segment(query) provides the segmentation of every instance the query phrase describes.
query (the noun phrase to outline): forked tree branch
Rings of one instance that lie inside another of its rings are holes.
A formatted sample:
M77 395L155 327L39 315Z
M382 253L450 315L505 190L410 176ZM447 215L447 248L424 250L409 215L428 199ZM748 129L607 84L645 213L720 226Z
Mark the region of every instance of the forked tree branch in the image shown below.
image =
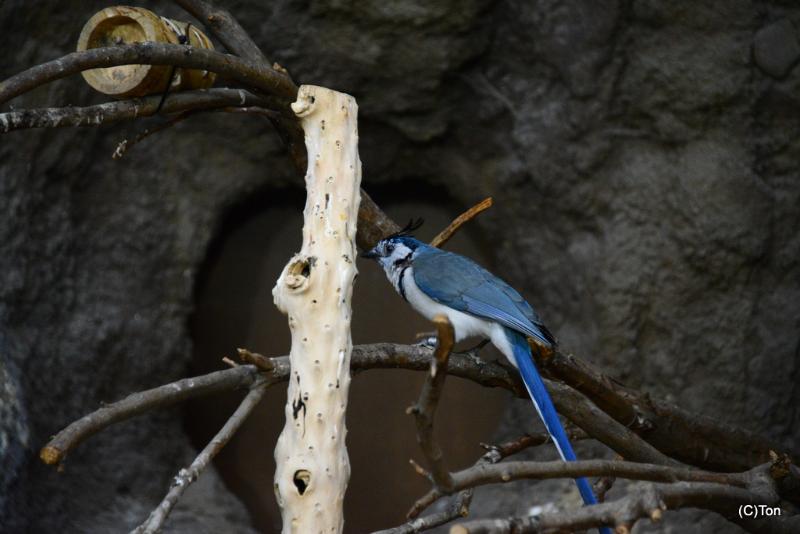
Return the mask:
M418 517L425 509L443 495L434 487L428 494L417 500L406 515L410 520L405 524L388 531L400 534L407 532L417 532L425 529L418 528L426 522L443 521L427 528L432 528L444 523L445 516L449 514L450 520L467 516L473 495L473 488L461 490L455 500L445 512ZM533 435L525 435L512 441L496 446L481 444L487 450L474 465L474 467L495 464L507 457L529 448L544 444L551 440L550 436L544 433ZM571 440L587 438L586 434L582 432L580 436L570 435ZM436 520L428 519L436 516Z
M185 491L202 473L213 459L224 447L259 403L267 389L269 383L264 380L258 380L251 386L249 391L234 413L230 416L223 426L196 458L188 468L183 469L175 476L168 492L160 504L156 507L143 524L131 531L131 534L154 534L160 531L169 514Z

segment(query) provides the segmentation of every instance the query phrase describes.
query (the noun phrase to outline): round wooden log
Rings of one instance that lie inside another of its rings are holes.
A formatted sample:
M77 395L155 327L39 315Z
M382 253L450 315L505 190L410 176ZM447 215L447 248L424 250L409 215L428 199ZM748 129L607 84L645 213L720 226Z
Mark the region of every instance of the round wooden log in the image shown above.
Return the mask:
M144 8L121 6L116 6L103 9L90 18L82 30L77 45L77 50L82 51L95 48L142 42L180 43L180 36L186 35L191 46L213 50L213 45L207 36L199 29L186 23L164 18ZM116 98L138 97L163 92L169 83L173 67L166 65L121 65L113 67L83 71L82 75L89 85L98 91ZM213 85L216 74L206 71L175 68L171 90L203 89Z

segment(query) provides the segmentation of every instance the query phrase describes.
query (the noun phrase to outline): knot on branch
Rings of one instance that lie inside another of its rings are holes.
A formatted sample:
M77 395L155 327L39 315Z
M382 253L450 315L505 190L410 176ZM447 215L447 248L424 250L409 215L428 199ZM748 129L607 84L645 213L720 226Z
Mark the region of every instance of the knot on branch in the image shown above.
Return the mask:
M303 85L298 91L297 97L296 101L291 104L292 111L299 117L305 117L311 114L314 110L314 106L316 99L313 89L313 86Z

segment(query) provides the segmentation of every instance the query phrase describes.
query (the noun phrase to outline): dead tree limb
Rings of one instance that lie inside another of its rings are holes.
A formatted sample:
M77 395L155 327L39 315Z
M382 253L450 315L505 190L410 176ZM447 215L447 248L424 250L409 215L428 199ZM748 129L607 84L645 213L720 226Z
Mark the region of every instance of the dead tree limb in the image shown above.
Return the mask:
M477 487L483 485L506 483L517 480L526 479L575 478L582 476L590 477L608 477L657 482L676 482L680 481L703 482L711 482L741 487L747 482L741 473L718 473L679 467L610 460L588 460L572 462L555 461L549 462L513 462L495 463L478 461L474 466L452 474L452 484L450 492L444 491L440 488L433 488L416 502L409 513L409 517L415 517L441 497L453 492Z
M296 102L290 105L302 123L310 163L305 178L307 191L301 249L289 259L272 291L276 307L287 316L292 340L290 356L293 375L288 387L284 427L275 446L276 471L274 481L275 493L283 520L283 532L341 532L344 524L343 502L350 475L350 467L346 444L346 410L351 379L350 360L352 350L351 327L351 298L356 274L355 259L357 254L355 242L362 165L358 154L357 103L352 96L319 86L301 85Z
M236 56L190 46L150 42L142 42L133 44L90 49L80 52L74 52L57 59L30 68L0 83L0 104L46 83L86 70L132 64L173 65L179 67L211 71L229 78L257 91L285 99L287 103L297 96L297 87L288 76L265 65L242 59Z
M237 368L220 371L197 377L184 379L152 389L132 394L117 402L108 404L72 423L54 437L40 452L40 457L46 464L53 465L59 464L71 450L83 441L103 429L113 424L148 412L156 409L165 407L194 398L252 386L258 375L252 368L242 366Z
M470 521L451 527L450 534L505 533L529 533L573 531L608 525L617 526L617 532L629 532L638 520L646 518L656 521L661 519L664 511L682 508L700 508L714 511L730 519L737 519L738 507L743 504L764 505L777 505L778 499L768 475L768 464L742 474L747 479L746 488L721 484L701 482L680 482L672 484L646 484L634 493L623 498L596 505L563 512L547 513L535 517L481 520ZM796 528L800 516L796 516L793 521L765 518L759 523L761 532L779 532L788 534L796 531L787 529L793 524Z
M442 495L434 488L427 494L415 502L407 514L409 522L386 532L395 532L399 534L407 532L418 532L432 528L461 517L467 517L473 494L472 488L460 491L456 499L445 512L418 517L423 511ZM515 440L496 446L482 445L487 450L474 465L495 464L507 457L528 448L546 443L551 439L548 434L542 433L535 435L525 435Z
M417 432L417 440L427 461L430 472L429 478L435 487L447 492L451 492L453 485L452 476L445 466L443 459L443 453L433 434L433 429L435 413L441 393L447 374L447 365L454 343L454 327L445 316L441 315L435 317L433 321L437 328L437 343L430 366L430 370L423 385L417 403L408 409L406 413L414 415Z
M160 531L170 513L188 487L199 477L213 459L224 447L260 402L269 384L268 382L262 379L255 382L239 406L214 437L201 452L188 468L183 469L175 476L168 492L162 501L151 513L148 518L142 525L131 531L131 534L154 534Z
M469 512L469 506L471 502L473 493L470 489L460 493L453 502L449 504L446 510L413 519L397 527L374 532L371 534L411 534L426 531L448 523L460 517L466 517Z
M0 134L16 130L36 128L91 127L151 116L155 114L161 96L151 96L137 99L123 100L83 107L62 107L30 109L0 113ZM216 88L172 93L165 101L160 113L166 114L196 110L205 110L236 106L257 106L271 108L277 105L276 101L255 95L243 89Z
M205 394L210 394L248 386L258 373L254 366L241 366L199 377L186 379L151 390L133 394L119 402L105 406L70 425L56 436L43 450L46 463L55 464L79 442L109 425L156 408ZM370 369L398 368L421 371L428 371L432 351L427 347L386 343L354 346L351 364L354 374ZM527 394L520 380L507 369L494 363L478 361L467 356L452 354L448 363L448 374L467 379L485 387L500 387L510 391L520 398L527 398ZM548 381L548 385L559 412L574 422L591 436L597 438L596 431L605 436L609 430L602 428L608 422L602 418L603 412L580 395L562 384ZM266 374L275 382L286 380L288 373L288 359L284 357L266 358L274 368ZM637 449L630 450L630 445L623 444L627 449L627 454L622 454L628 461L634 459L630 453L637 454ZM55 451L45 453L50 446ZM192 388L187 387L190 382L196 385ZM777 452L785 452L785 448L779 448ZM728 466L727 471L735 471Z
M232 15L226 10L214 6L202 0L174 0L177 4L203 24L231 53L250 61L269 65L269 61L260 49Z
M623 479L670 483L682 481L699 482L710 482L740 487L746 486L746 480L741 473L717 473L687 468L611 460L586 460L571 462L556 461L540 462L524 461L520 462L486 463L479 463L471 467L453 474L451 492L492 484L498 484L525 479L577 478L581 476L590 477L598 477L609 476ZM433 490L416 503L414 510L420 511L442 496L444 492Z
M80 442L110 425L160 407L166 406L191 398L250 386L261 377L268 380L270 384L287 380L290 372L288 357L264 358L261 363L267 370L263 372L253 365L244 365L198 377L183 380L130 396L117 403L105 406L75 422L57 435L42 451L42 458L49 464L57 463ZM429 371L432 352L429 347L382 344L357 346L353 348L351 367L355 374L368 369L398 368L421 371ZM452 354L449 360L447 370L449 374L470 380L486 387L502 387L523 398L527 395L521 383L504 368L496 364L478 361L467 356ZM570 418L586 409L585 404L573 404L577 400L569 396L565 399L554 394L559 412ZM550 382L548 386L553 392L558 391L559 384ZM585 429L591 436L593 429Z
M712 470L741 471L770 460L770 451L784 451L780 445L756 434L702 415L690 413L671 403L654 398L647 394L625 386L597 369L585 360L557 351L550 357L538 361L545 375L559 380L585 395L603 411L620 423L634 430L662 453L685 463Z

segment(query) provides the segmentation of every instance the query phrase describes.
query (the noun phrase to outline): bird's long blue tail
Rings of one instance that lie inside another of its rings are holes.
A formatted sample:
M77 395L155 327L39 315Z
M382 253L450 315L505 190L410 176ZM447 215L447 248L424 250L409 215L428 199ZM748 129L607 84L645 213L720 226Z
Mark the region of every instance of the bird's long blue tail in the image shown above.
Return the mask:
M563 461L573 461L577 459L570 442L558 417L556 410L533 361L527 339L517 332L507 329L507 333L511 344L518 369L535 407L555 445ZM590 505L597 504L597 500L587 479L582 477L574 479L585 504ZM606 527L600 527L601 534L611 534L611 530Z

